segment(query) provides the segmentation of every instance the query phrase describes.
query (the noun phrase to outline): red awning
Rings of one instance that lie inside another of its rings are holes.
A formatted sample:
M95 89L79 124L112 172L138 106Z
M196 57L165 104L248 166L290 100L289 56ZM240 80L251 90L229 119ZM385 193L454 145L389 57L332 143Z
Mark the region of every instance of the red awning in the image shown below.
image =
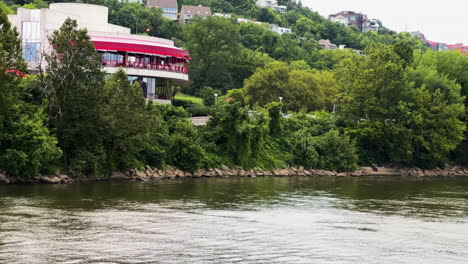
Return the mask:
M184 50L176 48L149 45L139 44L124 43L105 41L93 41L96 49L99 50L109 50L129 52L140 53L147 53L151 54L169 56L181 58L191 59L188 52Z

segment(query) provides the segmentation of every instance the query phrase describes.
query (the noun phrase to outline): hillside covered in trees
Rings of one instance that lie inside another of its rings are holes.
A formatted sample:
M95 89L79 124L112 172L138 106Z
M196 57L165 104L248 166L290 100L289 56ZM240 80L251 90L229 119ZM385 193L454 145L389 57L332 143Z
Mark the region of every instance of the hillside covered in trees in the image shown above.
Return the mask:
M27 177L60 169L74 175L109 175L114 171L150 165L161 168L170 165L189 171L226 165L233 167L274 169L290 166L346 171L373 163L431 168L457 164L468 165L468 144L466 140L468 80L468 57L458 52L436 52L426 49L422 42L406 33L396 33L384 28L379 32L360 33L357 29L328 21L317 13L292 1L281 1L290 10L282 15L271 10L257 8L253 1L201 0L179 1L184 4L201 4L209 6L215 11L235 14L232 18L208 17L183 26L163 18L159 9L148 9L138 4L121 4L115 0L85 1L110 7L110 22L132 28L134 32L169 38L188 50L193 58L190 64L190 83L182 91L204 98L204 110L212 116L206 128L194 128L186 118L198 106L182 103L182 107L146 104L139 93L139 85L131 85L122 71L106 79L100 69L100 61L85 30L78 30L75 21L69 20L50 38L64 55L59 64L53 56L47 58L50 66L43 75L23 77L0 71L0 168L12 175ZM14 10L21 1L6 1L10 6L2 5L1 24L0 68L24 70L19 41L7 22L5 14ZM237 23L236 16L287 26L293 30L292 34L276 34L264 26L252 23ZM318 39L330 39L333 43L347 45L347 50L321 50ZM66 57L78 49L90 59ZM48 3L37 0L25 6L29 8L40 7ZM76 83L69 75L86 81ZM214 102L214 93L222 95ZM363 50L363 56L353 50Z

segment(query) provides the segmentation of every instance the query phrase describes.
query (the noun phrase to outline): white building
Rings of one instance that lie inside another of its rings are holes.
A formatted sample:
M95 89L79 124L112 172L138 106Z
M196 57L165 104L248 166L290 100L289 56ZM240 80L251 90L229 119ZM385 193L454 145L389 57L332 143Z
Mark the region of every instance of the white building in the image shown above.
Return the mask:
M282 27L278 27L278 32L276 33L283 34L290 34L292 33L291 29Z
M231 14L219 13L213 13L213 16L217 17L230 18L233 16Z
M238 18L237 21L239 23L253 23L264 26L273 32L280 34L291 34L292 32L292 30L288 28L280 27L278 25L274 24L268 24L263 22L255 21L243 18Z
M270 8L282 14L286 13L287 9L287 7L285 6L278 5L277 0L257 0L256 3L257 6L261 8Z
M55 3L46 8L31 10L18 7L17 14L8 16L9 21L19 32L23 48L23 55L28 64L28 70L33 73L38 71L40 67L45 68L45 62L42 55L53 52L53 47L48 43L48 38L55 30L59 29L67 18L76 20L80 28L86 28L91 39L97 51L103 55L103 70L110 74L121 68L126 72L132 82L137 81L143 86L145 98L153 100L168 100L170 88L188 80L188 63L190 58L188 52L182 49L175 47L173 41L166 39L130 34L130 29L108 23L108 7L76 3Z

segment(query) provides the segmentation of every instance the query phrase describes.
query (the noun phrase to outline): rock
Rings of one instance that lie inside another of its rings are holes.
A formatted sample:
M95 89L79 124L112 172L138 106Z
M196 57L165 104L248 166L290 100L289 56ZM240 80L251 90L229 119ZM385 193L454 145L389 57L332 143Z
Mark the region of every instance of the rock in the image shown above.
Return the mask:
M145 169L144 171L146 175L150 178L153 177L154 172L153 171L151 168L152 167L146 166L145 165Z
M60 184L62 180L61 181L60 177L55 176L51 177L45 176L43 176L39 178L40 182L50 184Z
M289 170L285 169L278 169L274 171L274 175L277 176L289 176Z
M143 171L136 171L136 175L134 176L141 178L147 178L147 174Z
M10 182L10 180L5 174L1 173L0 174L0 184L9 184Z
M161 178L162 176L162 172L158 169L153 169L153 177L156 178Z
M64 174L58 176L60 179L62 183L67 183L71 182L71 179L66 175L62 175Z
M207 173L207 176L212 177L216 177L217 175L214 169L210 169Z
M15 177L8 177L8 178L10 182L10 184L20 183L21 182L20 179L19 179Z
M261 169L257 168L255 170L254 168L255 175L259 177L261 177L265 176L265 174Z
M110 179L113 180L120 181L129 180L130 178L129 176L123 173L119 172L115 172L111 175Z
M222 177L226 175L224 171L220 169L216 169L214 170L217 176Z
M198 178L203 177L203 173L202 169L200 169L198 170L193 173L193 177L196 178Z

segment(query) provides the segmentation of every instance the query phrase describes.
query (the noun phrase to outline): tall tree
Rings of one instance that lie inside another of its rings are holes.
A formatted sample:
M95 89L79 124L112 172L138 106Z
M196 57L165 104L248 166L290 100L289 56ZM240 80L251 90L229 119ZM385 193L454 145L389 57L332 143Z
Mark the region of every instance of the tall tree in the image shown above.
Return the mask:
M145 145L151 124L150 113L147 108L140 84L136 83L131 85L126 74L121 69L107 79L103 89L103 102L101 108L104 127L106 132L103 136L103 143L106 159L106 169L110 172L117 170L125 170L131 168L141 167L143 165L137 159L138 154L143 150Z
M409 64L412 60L410 53L398 46L377 46L366 50L367 56L343 61L337 74L340 85L343 90L339 110L341 120L346 124L347 130L357 138L366 161L376 161L431 167L442 165L446 160L448 153L456 148L463 138L463 133L466 128L461 119L465 110L460 92L461 88L458 84L437 72L434 66L421 65L416 62Z
M62 26L51 35L49 41L54 49L52 53L46 56L47 65L45 74L43 78L43 92L48 102L49 111L48 116L51 128L55 129L59 140L59 144L64 153L63 161L66 166L75 166L78 172L95 173L102 157L102 135L104 134L100 109L103 93L102 89L104 80L104 74L101 70L101 56L96 51L85 29L79 29L75 20L67 19Z
M210 17L206 19L199 19L184 27L184 31L186 40L185 45L192 57L190 65L190 76L193 82L195 88L194 92L204 86L209 86L224 91L234 88L232 82L233 77L230 71L232 63L241 50L239 30L232 22L223 18L214 17Z
M60 156L60 149L57 148L57 139L50 135L49 131L44 125L45 117L42 106L37 106L26 102L23 98L25 95L20 84L26 72L26 65L22 57L20 42L16 31L12 30L4 9L0 9L0 169L4 169L10 174L16 176L25 177L34 176L41 171L50 169L51 162Z

